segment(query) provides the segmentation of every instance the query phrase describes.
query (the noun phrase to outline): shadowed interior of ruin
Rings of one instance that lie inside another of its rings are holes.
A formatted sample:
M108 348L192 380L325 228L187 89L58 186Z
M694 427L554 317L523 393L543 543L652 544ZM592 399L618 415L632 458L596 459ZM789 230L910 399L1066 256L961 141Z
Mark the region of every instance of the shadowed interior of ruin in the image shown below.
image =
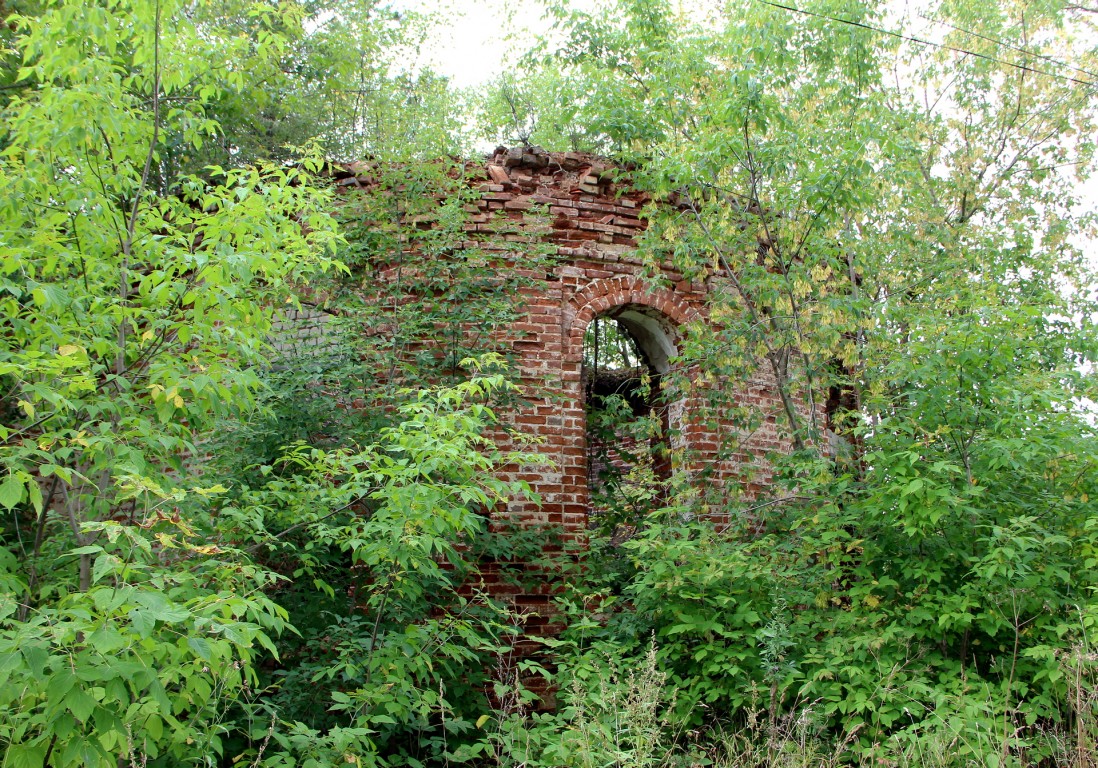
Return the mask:
M638 308L619 308L593 319L585 332L582 375L586 420L587 475L591 507L590 527L607 531L613 541L621 541L633 532L642 517L663 499L664 485L671 473L668 409L660 386L675 350L661 319Z

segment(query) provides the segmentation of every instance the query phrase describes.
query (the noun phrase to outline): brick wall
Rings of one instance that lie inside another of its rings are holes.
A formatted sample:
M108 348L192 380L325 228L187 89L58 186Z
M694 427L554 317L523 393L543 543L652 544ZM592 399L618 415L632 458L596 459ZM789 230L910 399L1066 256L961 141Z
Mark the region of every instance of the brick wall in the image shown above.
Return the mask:
M649 198L615 181L615 170L607 163L586 155L500 148L472 176L480 196L470 208L467 245L500 250L502 269L507 258L500 242L516 243L530 237L553 247L555 256L522 293L523 318L509 332L529 402L503 417L511 427L540 439L538 449L553 465L536 471L509 469L511 476L528 481L540 497L540 504L519 501L500 513L514 520L560 526L566 538L582 545L588 522L588 475L584 401L581 373L584 331L597 315L645 318L664 344L676 345L689 324L706 322L710 285L690 281L665 264L658 285L647 279L635 246L647 224L640 214ZM691 370L677 370L677 384L663 395L668 408L674 473L688 473L704 495L756 494L767 482L766 453L792 448L779 428L781 405L772 380L762 373L747 381L703 381ZM335 183L349 191L372 184L365 166L347 166ZM531 608L543 606L548 597L543 594L512 597ZM730 416L739 407L757 416L751 429ZM708 405L713 390L719 390L723 406Z

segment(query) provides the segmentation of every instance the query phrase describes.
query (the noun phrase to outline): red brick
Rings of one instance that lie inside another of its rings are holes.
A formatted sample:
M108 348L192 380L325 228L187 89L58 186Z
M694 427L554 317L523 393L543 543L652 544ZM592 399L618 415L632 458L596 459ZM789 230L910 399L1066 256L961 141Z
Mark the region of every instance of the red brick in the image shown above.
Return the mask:
M490 183L473 182L480 199L466 206L469 217L464 248L493 252L493 269L513 270L531 282L520 292L526 315L499 335L511 345L529 402L501 416L519 435L513 440L503 438L503 430L491 431L503 446L523 445L534 435L545 439L531 448L556 465L552 467L507 467L499 471L500 477L525 481L543 498L542 506L518 499L492 514L495 520L508 519L522 525L550 522L563 526L565 539L583 544L587 537L587 439L581 375L583 333L593 318L628 303L663 314L672 330L707 315L708 285L690 281L670 265L661 267L664 288L654 289L642 277L642 259L631 249L648 222L638 214L648 198L633 190L616 199L601 194L613 187L599 180L606 166L579 154L555 155L513 151L494 155L481 175ZM763 492L770 479L767 452L789 450L789 438L779 431L781 403L773 387L773 374L761 367L748 381L717 381L676 401L667 418L676 432L673 444L676 466L686 471L706 471L709 492L751 499ZM486 589L524 609L547 614L528 617L528 628L551 633L556 621L549 616L549 582L535 594L522 594L489 569L482 576ZM527 243L550 244L555 254L552 266L519 270L499 240L504 239L522 249ZM533 205L547 206L552 221L523 213ZM707 402L710 391L728 396L719 412ZM714 279L711 290L728 290ZM359 194L353 190L341 190L339 194ZM495 229L507 228L502 239ZM699 371L686 372L695 379Z

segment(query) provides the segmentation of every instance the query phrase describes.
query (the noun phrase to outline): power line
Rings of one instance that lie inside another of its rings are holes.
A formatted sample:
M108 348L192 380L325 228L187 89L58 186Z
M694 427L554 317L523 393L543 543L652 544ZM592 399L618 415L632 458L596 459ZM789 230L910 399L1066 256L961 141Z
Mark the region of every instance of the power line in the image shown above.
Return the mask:
M1097 82L1084 80L1069 76L999 59L989 55L945 44L940 44L891 30L877 27L857 21L835 17L829 15L802 9L769 0L756 0L762 4L791 12L852 26L904 40L910 42L972 56L1005 66L1071 82L1091 88L1098 86Z
M1032 51L1007 43L1002 40L953 25L953 24L919 13L920 17L930 22L942 25L959 32L993 43L1006 49L1045 60L1051 63L1074 70L1092 77L1098 78L1098 74L1047 55Z

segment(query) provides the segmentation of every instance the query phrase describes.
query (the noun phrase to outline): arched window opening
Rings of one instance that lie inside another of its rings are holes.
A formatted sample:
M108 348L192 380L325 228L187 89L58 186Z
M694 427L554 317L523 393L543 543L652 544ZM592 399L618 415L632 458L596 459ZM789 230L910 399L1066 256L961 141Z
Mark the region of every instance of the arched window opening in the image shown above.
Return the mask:
M669 409L660 387L676 351L665 319L646 308L625 306L600 315L590 322L584 335L582 382L585 396L588 480L591 527L615 543L627 538L648 513L662 503L671 468Z

